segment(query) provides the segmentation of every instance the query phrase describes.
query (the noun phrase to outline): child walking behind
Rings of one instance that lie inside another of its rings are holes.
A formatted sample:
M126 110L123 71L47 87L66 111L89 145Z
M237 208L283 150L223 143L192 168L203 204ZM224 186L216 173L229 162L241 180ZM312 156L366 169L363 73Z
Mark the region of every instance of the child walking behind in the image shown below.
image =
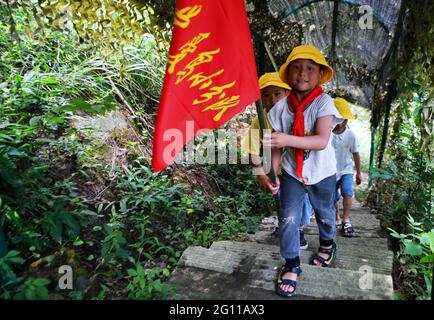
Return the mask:
M263 104L266 129L272 129L267 117L268 113L275 104L280 100L286 97L290 89L288 85L281 80L278 72L271 73L266 73L259 78L259 85L261 92L261 99ZM243 150L251 155L253 166L258 168L259 170L263 167L261 165L260 152L261 148L260 141L260 135L261 135L258 115L253 120L246 135L243 140L241 146ZM258 172L263 174L258 175L260 187L264 190L268 190L264 172Z
M292 88L288 98L279 101L269 112L268 117L272 127L275 132L270 135L265 135L263 141L264 146L271 147L275 168L282 156L282 175L274 187L267 179L267 187L274 193L280 191L281 214L279 218L280 240L280 250L285 262L281 269L276 282L276 293L283 296L289 297L296 294L296 281L301 272L299 254L300 248L298 227L300 223L304 195L307 193L314 210L319 229L319 238L320 246L317 253L311 258L310 263L317 266L328 267L333 260L336 250L334 239L336 233L334 199L336 180L336 167L335 152L331 143L331 132L334 124L341 121L340 116L335 107L332 98L323 92L321 85L329 81L333 75L333 71L319 50L311 45L305 45L294 48L288 57L286 63L280 67L280 78Z
M350 109L350 105L344 98L337 98L333 100L337 109L344 120L341 124L336 125L333 131L333 145L335 152L337 163L337 178L335 202L336 214L336 226L341 232L343 237L352 237L355 231L350 221L350 213L352 202L353 193L352 189L354 170L354 164L356 169L356 182L358 186L362 182L359 149L359 144L357 138L347 125L348 120L356 118ZM338 201L340 200L339 189L343 198L343 212L342 223L340 218Z

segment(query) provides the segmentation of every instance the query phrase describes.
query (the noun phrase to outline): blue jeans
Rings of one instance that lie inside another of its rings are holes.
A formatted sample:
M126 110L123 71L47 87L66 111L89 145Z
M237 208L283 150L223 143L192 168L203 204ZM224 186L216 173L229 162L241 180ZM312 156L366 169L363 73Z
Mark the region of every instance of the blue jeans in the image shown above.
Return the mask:
M307 193L305 193L303 206L303 210L301 220L301 225L307 225L311 222L310 221L312 213L312 209L313 209L309 199L309 197Z
M299 227L303 210L304 200L305 195L307 194L314 210L319 230L320 240L326 241L334 239L336 233L334 200L336 184L336 176L334 175L326 178L314 185L307 185L303 186L303 184L283 171L281 176L280 197L280 215L279 219L280 247L281 255L286 259L292 259L299 256L300 245L299 232Z
M342 197L351 196L352 198L353 194L352 186L353 182L353 174L345 174L338 180L336 184L335 203L339 201L340 197L339 192L340 188L341 192Z

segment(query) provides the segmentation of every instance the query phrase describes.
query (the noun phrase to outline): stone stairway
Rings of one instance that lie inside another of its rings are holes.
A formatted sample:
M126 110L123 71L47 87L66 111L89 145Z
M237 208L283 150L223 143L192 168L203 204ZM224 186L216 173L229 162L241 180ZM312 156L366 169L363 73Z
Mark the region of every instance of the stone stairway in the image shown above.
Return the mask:
M255 234L248 236L244 242L228 241L218 241L213 243L210 248L191 246L185 250L169 282L176 285L177 299L262 299L286 299L274 294L274 283L280 267L284 261L280 256L278 241L272 234L277 222L277 217L264 218ZM298 293L293 299L393 299L392 271L393 253L388 250L386 235L381 229L379 221L369 210L354 202L351 215L352 221L357 233L355 238L344 238L339 235L336 237L337 255L330 268L324 268L308 265L308 261L318 247L318 231L314 218L305 230L309 248L300 252L303 272L298 279Z

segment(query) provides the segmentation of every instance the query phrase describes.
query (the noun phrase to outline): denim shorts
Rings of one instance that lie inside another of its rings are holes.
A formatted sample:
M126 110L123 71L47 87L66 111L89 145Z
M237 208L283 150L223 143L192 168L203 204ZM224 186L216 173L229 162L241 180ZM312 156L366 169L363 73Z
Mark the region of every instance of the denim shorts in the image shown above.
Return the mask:
M284 171L282 173L279 193L280 203L279 223L280 249L282 257L289 259L299 256L300 245L299 232L299 228L303 213L304 198L307 194L314 211L319 230L320 240L328 241L334 239L336 231L335 218L334 196L336 185L336 176L334 175L326 178L314 185L304 185Z
M344 197L349 196L353 197L352 183L353 185L353 174L345 174L338 180L336 184L335 203L339 201L340 197L339 193L339 189L341 190L340 194Z

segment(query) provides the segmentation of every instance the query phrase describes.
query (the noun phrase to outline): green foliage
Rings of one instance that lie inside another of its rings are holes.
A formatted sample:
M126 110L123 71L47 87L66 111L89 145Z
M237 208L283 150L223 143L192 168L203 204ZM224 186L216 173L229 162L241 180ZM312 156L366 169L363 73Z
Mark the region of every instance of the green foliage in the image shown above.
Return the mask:
M129 257L130 253L124 248L127 243L122 231L125 226L121 221L121 218L117 212L115 206L111 206L111 218L109 223L104 226L104 232L106 236L102 241L101 252L101 256L103 257L103 261L108 263L112 261L118 259L125 259Z
M114 110L114 105L113 96L106 96L101 103L96 103L92 104L85 101L79 98L74 98L69 100L67 105L64 106L59 110L64 111L83 111L91 113L104 113L108 111Z
M48 300L48 291L47 286L50 282L50 280L43 278L33 279L35 278L29 278L17 289L18 293L13 296L13 299L18 300Z
M10 247L18 249L25 258L39 258L48 250L70 240L77 239L86 220L80 218L85 206L79 198L76 189L75 177L63 169L67 161L73 162L67 166L74 166L74 154L72 159L65 158L65 152L57 157L63 139L59 139L63 134L67 137L76 133L72 130L65 133L73 105L74 111L103 112L113 109L114 104L113 97L107 89L96 90L95 83L101 83L97 76L89 87L74 76L74 68L83 56L73 45L69 38L55 33L47 34L44 40L29 39L23 36L20 43L9 37L7 27L1 18L0 27L0 46L2 50L2 58L0 64L0 200L0 223L4 225ZM23 294L19 298L32 297L45 298L44 283L35 280L27 282L14 289ZM2 289L19 283L14 270L19 269L14 256L11 261L2 263ZM22 25L17 25L15 32L22 33ZM4 259L17 252L12 250ZM16 22L20 21L21 17L17 15ZM5 291L9 296L14 297L9 291ZM77 94L84 94L80 99Z
M397 232L389 228L392 237L399 239L400 242L404 248L398 253L398 257L399 263L404 267L401 267L401 274L404 278L404 282L409 291L407 294L420 299L430 299L432 288L432 274L434 255L434 228L429 232L423 232L420 222L416 222L410 214L407 218L411 231L411 233L405 234Z
M2 290L6 290L8 288L12 285L14 285L19 282L15 273L12 268L15 266L21 266L25 261L20 256L19 252L14 250L10 250L4 257L0 258L0 282Z
M230 188L233 193L226 196L219 196L209 202L202 192L198 190L191 190L190 186L180 183L175 184L169 176L153 174L150 169L138 160L124 170L125 174L119 176L117 185L120 190L121 200L119 201L120 211L125 220L136 225L138 244L139 251L144 249L148 254L171 255L171 251L167 245L184 247L191 242L198 242L202 245L209 245L211 240L216 237L227 238L242 232L251 232L260 218L253 209L263 198L262 194L258 199L251 197L250 189L242 190L241 186L234 185ZM251 187L256 188L255 182L250 175L244 182ZM243 174L241 170L233 173L233 181L240 179L236 174ZM217 182L226 183L225 177L219 176ZM161 237L150 237L149 232L153 232ZM219 172L209 171L217 176Z
M420 128L426 126L417 120L423 106L426 102L427 87L408 85L409 89L416 90L413 94L413 100L409 101L403 98L399 99L395 112L398 121L402 121L399 127L395 127L386 155L389 168L372 169L371 179L378 181L375 188L371 193L371 198L376 196L373 192L378 192L381 196L377 204L386 209L386 214L383 218L386 227L403 228L405 224L405 216L410 213L414 218L422 223L425 230L430 230L433 226L433 210L434 200L433 196L434 164L430 159L430 152L423 148L425 141Z
M166 299L170 296L174 296L175 294L173 285L162 284L159 278L161 271L159 268L154 268L145 270L140 264L137 264L135 269L128 269L128 274L131 278L131 282L127 285L128 293L128 297L132 299L141 300L149 300L153 299L157 300ZM164 268L163 273L166 277L170 275L170 271Z
M165 296L165 286L160 283L176 265L181 252L190 244L208 246L217 239L239 238L242 233L254 231L256 225L269 208L263 203L264 211L258 214L257 206L267 197L257 190L256 182L247 166L234 168L227 177L232 174L232 186L226 185L232 191L226 196L221 195L209 200L202 191L182 183L174 183L172 176L153 173L144 162L145 159L138 159L131 164L115 172L119 199L105 206L99 205L98 213L110 211L110 221L103 229L105 237L102 241L101 254L103 258L99 268L115 266L117 270L129 262L137 261L135 269L127 271L135 279L128 286L130 298L150 299ZM209 168L209 172L216 175L220 188L225 188L226 179L213 170L217 168ZM251 194L258 193L258 197L252 199Z
M152 26L152 35L142 35L126 46L133 31L129 30L118 38L114 37L105 43L114 47L122 45L122 49L109 55L99 45L109 34L92 28L90 21L106 16L88 11L83 15L83 25L75 25L80 29L69 34L64 28L72 26L66 21L57 20L61 11L75 12L78 1L53 1L52 7L45 6L46 1L34 2L14 1L11 14L0 5L0 30L0 222L4 227L10 251L0 262L0 297L7 299L48 299L52 289L49 283L43 266L49 257L60 263L72 263L77 277L90 277L89 287L63 294L66 299L107 299L127 296L132 299L162 299L174 295L174 288L163 283L175 267L182 251L190 245L208 246L217 239L241 239L245 233L253 232L257 223L272 207L271 197L261 192L248 166L208 166L198 175L192 167L182 178L175 173L155 174L150 170L149 160L128 153L128 163L117 166L103 158L111 145L100 145L91 139L92 128L74 127L74 114L87 117L113 110L116 105L126 106L136 127L127 129L132 136L138 135L134 129L145 129L141 136L149 140L164 73L165 55L155 49L159 43L155 35L166 27L166 18L173 14L174 2L154 0L137 4L147 10L156 9L151 19L162 18ZM144 141L130 141L118 131L109 136L121 147L130 149ZM186 183L185 175L193 176L215 183L214 189ZM126 15L107 22L104 28L126 26ZM118 2L121 14L126 12L129 1ZM113 1L97 1L86 4L93 8ZM91 46L78 40L96 40ZM29 273L30 264L38 266ZM167 50L164 43L158 50ZM37 17L34 12L46 14Z
M434 26L432 22L432 3L427 0L418 2L410 1L402 2L406 7L405 30L399 51L399 60L395 63L390 81L396 80L398 85L397 97L393 103L390 121L392 127L386 148L384 168L375 170L372 178L376 179L375 185L369 193L368 200L370 206L382 213L383 225L397 231L393 235L400 239L405 248L399 253L403 256L398 262L406 277L403 283L403 296L426 298L430 284L426 283L428 266L424 262L418 261L427 257L427 245L423 234L429 234L434 226L434 194L433 190L434 172L434 133L433 83L434 57L433 42L429 40L434 33ZM418 221L418 225L407 219L409 215Z
M12 2L11 9L20 10L25 13L26 21L26 31L29 36L33 35L33 30L39 31L49 29L76 33L81 40L103 47L111 47L111 49L118 49L130 43L134 43L136 39L147 33L153 34L164 40L164 36L168 31L169 27L163 18L169 16L175 12L173 2L151 1L120 1L110 0L78 1L62 0L26 1L18 0ZM159 16L155 15L155 11L160 12Z

